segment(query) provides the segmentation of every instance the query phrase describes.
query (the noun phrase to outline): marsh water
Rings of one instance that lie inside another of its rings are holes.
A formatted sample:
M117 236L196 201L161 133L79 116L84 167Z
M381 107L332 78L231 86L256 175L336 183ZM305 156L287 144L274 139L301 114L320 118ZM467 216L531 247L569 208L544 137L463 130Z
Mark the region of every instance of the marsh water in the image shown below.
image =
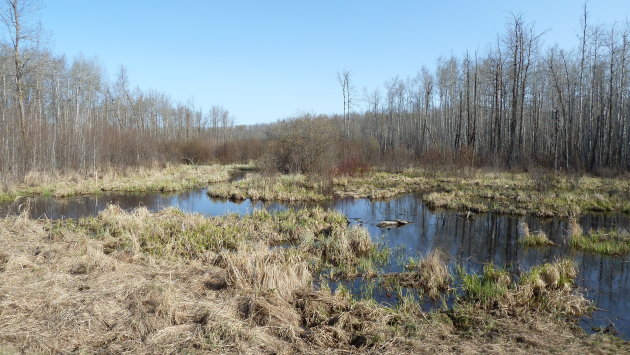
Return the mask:
M30 203L30 213L33 218L48 218L53 219L95 216L109 204L114 203L125 209L132 209L143 205L154 212L166 207L175 207L185 212L214 216L235 213L242 215L257 209L280 210L287 208L318 205L328 209L335 209L346 215L352 224L365 226L374 239L392 248L392 256L383 271L400 271L404 261L409 257L423 256L437 247L448 254L452 267L456 264L462 264L468 269L479 271L488 262L518 271L527 270L533 266L562 257L571 257L579 267L578 284L589 299L593 300L598 308L592 316L581 320L581 326L588 332L613 324L620 337L630 339L630 257L613 257L576 251L566 247L567 222L563 220L500 215L489 213L466 219L451 211L431 211L424 204L420 195L406 194L384 201L372 201L368 199L344 199L315 204L266 203L250 201L233 201L209 198L206 188L174 193L110 194L59 199L41 197L32 199ZM630 229L630 217L625 215L593 214L582 216L579 222L584 230L600 227ZM518 243L518 225L521 220L527 222L532 231L541 230L560 246L550 247L524 247ZM381 229L375 225L380 221L390 219L404 219L413 222L401 228ZM16 214L22 206L18 203L0 206L0 215ZM382 302L390 302L392 297L386 291L371 290L375 298ZM354 292L359 293L365 285L360 279L346 283Z

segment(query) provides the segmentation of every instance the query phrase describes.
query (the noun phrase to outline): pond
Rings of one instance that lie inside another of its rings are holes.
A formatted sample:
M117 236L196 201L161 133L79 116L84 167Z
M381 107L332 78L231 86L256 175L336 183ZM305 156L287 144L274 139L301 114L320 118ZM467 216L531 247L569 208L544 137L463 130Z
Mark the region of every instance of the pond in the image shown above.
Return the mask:
M110 194L59 199L40 197L32 199L30 203L30 213L33 218L74 218L86 216L95 216L109 204L114 203L125 209L132 209L143 205L153 212L166 207L175 207L185 212L194 212L209 216L225 215L229 213L246 214L256 209L281 210L291 207L318 206L339 211L348 217L352 224L364 226L376 240L384 243L394 251L389 264L384 266L384 272L401 271L401 260L427 254L437 247L448 254L452 269L455 264L462 264L469 270L480 271L484 263L492 263L514 270L527 270L535 265L562 257L571 257L576 263L580 272L577 282L587 297L595 302L598 309L592 316L581 320L581 325L587 332L612 324L623 339L630 339L630 257L613 257L581 252L566 247L567 221L563 220L490 214L477 215L470 219L463 218L453 211L431 211L424 204L420 195L406 194L384 201L372 201L368 199L344 199L315 204L309 203L290 204L277 202L270 203L213 199L206 194L207 189L203 188L175 193ZM630 217L624 215L593 214L582 216L579 221L584 231L593 228L619 228L630 229ZM558 246L552 247L524 247L518 243L518 223L525 220L532 231L543 230ZM413 223L399 228L383 229L375 226L380 220L403 219ZM16 214L21 204L0 205L0 215ZM383 302L391 302L391 297L381 290L372 291L376 299ZM358 293L363 285L360 279L346 283L352 290Z

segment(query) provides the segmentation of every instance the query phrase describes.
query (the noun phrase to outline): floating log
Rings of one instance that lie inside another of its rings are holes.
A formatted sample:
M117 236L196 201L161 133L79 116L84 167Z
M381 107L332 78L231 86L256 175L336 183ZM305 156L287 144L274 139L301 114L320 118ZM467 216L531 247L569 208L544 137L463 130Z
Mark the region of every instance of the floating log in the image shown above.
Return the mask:
M410 222L403 220L385 220L378 223L377 226L381 228L400 227L408 224L412 222Z

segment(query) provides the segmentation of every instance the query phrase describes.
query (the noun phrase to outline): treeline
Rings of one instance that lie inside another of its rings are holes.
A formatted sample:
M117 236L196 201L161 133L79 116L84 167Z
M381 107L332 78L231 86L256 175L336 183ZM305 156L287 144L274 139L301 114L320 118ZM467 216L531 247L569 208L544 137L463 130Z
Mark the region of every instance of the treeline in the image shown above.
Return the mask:
M19 179L30 171L57 172L71 170L90 174L98 170L147 164L156 161L194 161L199 150L208 151L230 140L234 119L227 110L220 106L213 106L209 112L203 112L191 103L176 102L164 93L130 88L126 70L121 68L113 80L109 79L104 70L95 60L80 58L69 61L64 57L53 55L44 44L34 16L35 4L26 0L9 0L0 5L0 19L3 23L2 42L0 49L0 175L3 182Z
M607 27L591 25L585 10L577 48L567 51L556 46L542 50L542 35L520 17L514 17L505 34L485 53L467 53L463 56L441 59L433 72L425 68L416 77L405 79L394 78L386 83L383 92L377 90L365 96L367 110L347 121L352 136L376 141L382 154L400 148L419 156L427 154L466 156L481 163L501 164L507 166L541 164L558 169L584 169L593 171L602 167L627 170L630 166L630 118L628 64L630 26L615 25Z
M344 113L334 117L302 118L296 121L328 120L330 125L337 127L338 134L324 134L332 138L326 146L335 147L337 170L348 165L384 164L399 168L414 162L433 164L447 162L470 165L489 165L510 168L544 167L572 171L610 172L630 170L630 114L628 64L630 26L617 24L609 26L592 25L585 7L576 48L569 50L555 46L548 48L543 47L543 35L521 17L515 16L508 22L506 31L487 51L467 52L460 57L441 58L433 71L423 67L417 76L404 79L397 77L386 82L383 88L358 95L352 85L351 72L339 74ZM289 137L295 133L282 133L275 141L285 148L277 149L276 166L285 166L281 170L305 170L294 162L282 165L278 162L288 161L285 141L297 140ZM293 122L298 133L304 125L318 126L322 124ZM326 152L326 160L330 160L331 152ZM309 137L321 141L322 137Z
M175 102L163 93L130 88L126 71L122 68L111 81L96 61L80 58L70 61L50 53L39 38L28 0L9 0L0 8L1 20L6 25L0 55L0 172L3 181L19 179L30 171L82 171L89 174L98 170L146 164L158 161L179 161L193 163L216 161L225 163L258 160L265 169L282 172L349 173L365 170L374 165L400 169L415 163L425 164L488 165L509 168L543 167L571 171L628 171L630 167L630 114L628 66L630 26L617 24L606 26L592 24L585 7L575 48L544 47L543 35L521 17L515 16L507 23L505 32L485 49L440 59L435 69L423 67L416 76L405 78L395 77L376 90L359 94L353 84L352 72L339 73L341 114L333 116L309 115L264 125L235 126L230 113L219 105L204 113L192 104Z

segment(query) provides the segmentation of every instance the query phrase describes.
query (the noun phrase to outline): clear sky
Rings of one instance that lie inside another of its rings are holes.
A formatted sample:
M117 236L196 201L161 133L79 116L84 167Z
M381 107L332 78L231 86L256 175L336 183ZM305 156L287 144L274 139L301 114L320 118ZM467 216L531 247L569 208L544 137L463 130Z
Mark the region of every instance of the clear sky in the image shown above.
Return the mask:
M462 55L467 50L486 50L504 30L511 12L520 13L529 21L534 21L538 32L547 31L543 39L547 45L557 43L564 48L576 47L583 1L579 0L396 1L336 0L291 1L117 0L41 0L44 6L40 12L43 27L52 33L52 50L71 59L80 54L97 58L113 78L121 64L127 68L131 84L146 89L156 89L167 93L176 100L185 102L192 98L195 106L207 110L214 104L221 104L236 116L237 124L269 122L302 112L325 113L342 112L342 96L336 77L338 72L350 69L358 94L366 87L371 91L398 74L402 77L415 75L424 64L432 70L439 56ZM630 15L630 0L591 0L588 5L591 23L623 23Z

